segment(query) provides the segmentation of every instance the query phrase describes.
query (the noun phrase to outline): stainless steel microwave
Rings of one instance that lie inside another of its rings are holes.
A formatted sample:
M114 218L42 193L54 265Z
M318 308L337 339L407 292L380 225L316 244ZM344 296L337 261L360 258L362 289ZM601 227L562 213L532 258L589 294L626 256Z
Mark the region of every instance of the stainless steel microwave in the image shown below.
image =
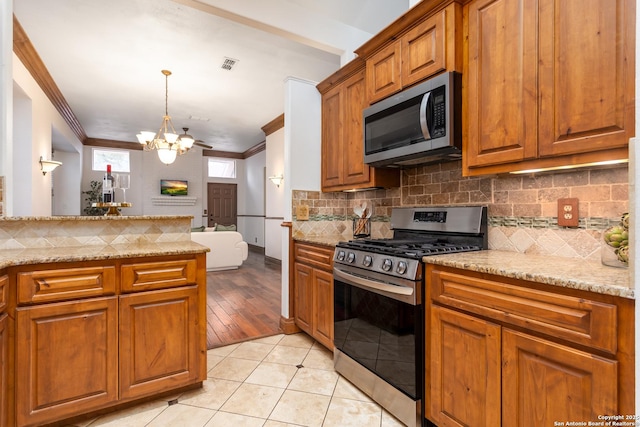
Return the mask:
M455 71L439 75L388 98L364 110L363 114L364 130L364 162L372 166L379 167L407 167L459 159L461 158L461 75Z

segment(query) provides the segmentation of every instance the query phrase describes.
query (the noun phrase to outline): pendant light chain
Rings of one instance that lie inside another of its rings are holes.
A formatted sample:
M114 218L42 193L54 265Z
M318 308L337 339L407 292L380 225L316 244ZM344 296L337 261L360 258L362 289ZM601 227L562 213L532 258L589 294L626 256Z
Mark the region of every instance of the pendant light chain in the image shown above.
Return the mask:
M168 77L171 73L167 71L168 72L163 72L165 75L165 115L168 116Z

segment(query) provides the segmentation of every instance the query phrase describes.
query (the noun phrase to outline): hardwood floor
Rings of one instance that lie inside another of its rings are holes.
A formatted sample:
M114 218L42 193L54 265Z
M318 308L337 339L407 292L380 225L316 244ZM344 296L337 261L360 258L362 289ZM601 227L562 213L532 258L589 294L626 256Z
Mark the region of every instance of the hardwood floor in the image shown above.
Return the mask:
M282 332L279 327L281 308L281 274L280 265L265 262L265 256L250 251L247 259L239 269L213 272L207 272L207 345L209 349L260 337L274 335Z

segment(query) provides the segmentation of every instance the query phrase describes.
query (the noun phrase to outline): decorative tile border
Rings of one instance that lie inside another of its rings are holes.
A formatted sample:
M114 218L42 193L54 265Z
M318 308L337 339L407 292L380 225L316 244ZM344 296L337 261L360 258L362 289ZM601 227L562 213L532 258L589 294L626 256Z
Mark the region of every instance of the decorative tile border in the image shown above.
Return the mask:
M576 229L580 229L603 230L612 226L619 224L620 218L580 218L578 227L574 228L570 228L558 226L557 221L557 217L512 217L492 216L487 219L490 226L499 227L514 227L554 229L563 229L567 230Z

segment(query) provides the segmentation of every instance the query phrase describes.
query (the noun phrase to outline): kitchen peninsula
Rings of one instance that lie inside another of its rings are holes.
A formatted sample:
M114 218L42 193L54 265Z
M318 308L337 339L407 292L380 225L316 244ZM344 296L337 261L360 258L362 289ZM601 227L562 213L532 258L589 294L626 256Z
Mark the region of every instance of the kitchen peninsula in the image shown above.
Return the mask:
M48 424L106 410L181 389L199 387L206 376L206 283L205 254L209 249L190 240L191 216L72 217L19 217L0 218L0 426L27 426Z

